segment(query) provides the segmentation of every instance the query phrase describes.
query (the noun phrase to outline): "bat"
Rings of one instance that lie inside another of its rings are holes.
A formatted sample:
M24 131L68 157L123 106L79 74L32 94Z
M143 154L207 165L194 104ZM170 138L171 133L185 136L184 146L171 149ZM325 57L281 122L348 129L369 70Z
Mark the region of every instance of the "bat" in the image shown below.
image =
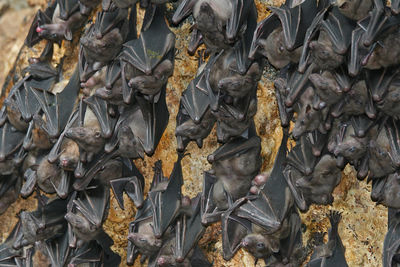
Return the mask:
M201 201L202 201L201 207L202 219L202 224L209 224L219 220L222 213L229 208L230 202L233 202L247 194L251 186L251 180L259 171L261 165L259 153L260 153L260 140L258 136L253 136L248 139L241 137L234 139L220 147L212 154L208 156L208 160L213 166L212 170L213 174L206 172L204 174L204 181ZM251 163L243 166L244 161Z
M328 234L328 243L322 245L317 247L312 255L310 260L307 266L311 267L324 266L328 267L331 266L348 266L346 261L345 254L345 248L342 243L341 239L338 232L338 225L341 219L341 213L335 211L331 211L328 216L331 224L331 227Z
M69 247L68 238L68 233L64 233L64 234L60 236L53 239L49 239L44 241L44 248L42 249L45 255L47 255L49 260L50 261L52 266L67 266L71 257L73 253L73 249Z
M16 130L11 124L6 122L3 126L0 127L0 162L4 162L6 159L8 157L15 153L20 147L22 145L25 134L22 132Z
M80 240L87 241L99 239L101 243L102 233L102 224L107 217L109 206L109 188L102 186L97 186L87 189L78 193L77 198L69 200L72 202L72 209L65 214L66 221L71 225L74 235Z
M38 33L37 29L40 25L49 24L50 24L55 10L56 9L57 1L52 1L47 7L44 11L38 10L38 11L35 16L28 32L27 36L25 40L25 45L26 45L31 48L41 40L41 38Z
M29 212L23 211L20 215L21 225L15 239L14 238L13 248L18 249L31 244L37 241L42 241L52 237L56 237L63 234L67 228L66 222L64 219L64 215L66 212L67 204L68 200L57 198L47 200L47 198L39 195L38 198L39 203L37 211Z
M365 70L366 83L368 87L368 88L371 92L373 100L377 102L378 102L382 101L384 97L387 93L392 83L398 76L398 72L396 68L383 68L385 69L375 70Z
M121 65L128 64L127 67L136 69L148 76L153 75L157 75L156 70L159 65L163 64L165 60L169 61L168 65L164 71L168 72L165 78L169 77L172 73L175 49L175 35L171 32L166 24L163 13L165 9L160 6L150 6L146 11L145 20L140 34L139 39L132 40L125 43L123 48L118 58L125 63ZM134 83L135 79L139 79L139 77L133 77L133 81L127 74L127 70L123 66L123 71L122 75L123 79L123 98L125 103L130 103L132 97L134 84L139 85ZM165 91L165 84L163 84L162 88L157 90ZM130 79L130 83L126 84L125 78ZM153 38L157 37L157 41ZM158 40L165 40L161 42Z
M22 178L15 170L12 174L8 175L2 175L1 177L0 188L0 214L3 214L11 204L15 202L18 198L21 187L22 182Z
M87 19L87 17L79 12L79 4L77 0L61 0L57 2L57 4L52 14L50 22L48 16L44 21L38 20L37 26L35 30L40 38L41 38L60 43L64 39L71 41L73 36L73 32L74 32L81 28Z
M92 10L96 8L99 5L100 1L101 0L78 0L79 4L79 9L81 13L81 14L89 16Z
M26 257L25 259L23 253L22 249L14 249L12 248L12 244L18 232L20 231L21 223L22 222L18 221L4 242L0 244L0 265L14 267L25 266L32 266L32 249L27 251ZM18 263L25 260L26 261L27 261L26 265L19 265ZM30 261L30 265L29 264Z

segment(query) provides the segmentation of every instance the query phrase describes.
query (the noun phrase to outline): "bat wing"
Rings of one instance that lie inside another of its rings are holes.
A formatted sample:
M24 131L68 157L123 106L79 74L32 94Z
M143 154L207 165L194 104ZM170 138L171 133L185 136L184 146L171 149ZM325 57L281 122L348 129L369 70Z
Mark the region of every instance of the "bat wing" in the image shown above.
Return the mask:
M385 237L383 248L383 266L392 266L393 259L397 252L400 245L399 230L400 232L399 215L397 211L397 210L390 208L388 210L389 217L388 215L388 231Z
M291 7L286 4L278 8L276 7L269 7L273 13L277 15L281 23L285 40L285 45L288 50L292 50L302 45L308 28L312 23L313 18L317 16L317 1L313 0L306 0L301 4L294 7Z
M143 196L144 184L144 177L136 167L129 159L123 160L124 164L123 169L123 178L117 179L110 181L111 187L117 200L120 207L124 209L123 191L125 191L130 198L138 208L142 207L144 200Z
M178 214L180 208L181 194L181 189L183 182L182 170L181 163L182 155L179 153L177 162L175 164L169 180L168 185L165 191L155 191L149 192L148 198L150 198L153 210L153 227L154 233L156 237L161 237L162 235L167 229L175 219Z
M177 221L176 228L176 236L175 257L178 259L184 259L196 244L201 237L204 232L205 228L201 223L200 202L200 195L197 195L192 201L192 212L190 217L188 218L184 215Z
M100 36L101 37L103 36L113 29L117 27L117 25L127 18L128 14L128 9L116 8L112 10L102 10L102 11L98 13L95 24L94 25L94 32L96 36Z
M398 15L400 12L400 0L392 0L391 3L391 9L394 14Z
M271 14L266 18L259 23L258 23L256 28L254 32L252 42L249 51L249 58L254 59L256 56L257 51L260 45L260 40L263 39L267 39L270 34L278 27L282 24L281 23L277 15L275 14Z
M385 129L386 133L387 134L391 149L390 156L392 160L392 161L396 166L400 166L400 146L399 142L400 136L400 125L398 121L392 118L391 118L386 121L385 125Z
M144 150L147 155L151 156L154 152L167 126L169 119L169 112L166 103L166 91L164 87L160 93L159 99L157 103L148 101L142 96L136 96L143 118L144 122L146 126L146 132L145 136L139 136L142 142Z
M273 232L280 228L283 221L288 211L292 205L292 199L286 182L283 173L284 164L286 159L288 134L284 132L281 145L275 160L274 165L269 178L258 196L250 197L243 205L239 205L235 212L236 215L260 225L268 231Z
M64 20L66 20L74 13L79 10L79 4L78 0L57 0L58 6L59 4L60 14L60 18Z
M365 115L360 115L358 116L352 116L351 119L351 123L354 129L354 131L358 138L359 137L365 137L365 136L370 128L376 123Z
M305 35L304 42L301 55L298 66L298 71L302 73L305 71L309 62L309 56L310 58L309 52L310 50L309 45L314 38L316 37L317 33L321 26L321 24L328 11L330 7L330 4L329 6L325 8L318 12L314 19L308 28Z
M24 138L24 133L16 130L10 123L6 122L1 128L0 126L0 159L4 160L7 157L16 152L21 145L22 145Z
M61 151L60 152L61 146L64 140L65 134L77 121L79 116L77 108L71 115L70 119L69 119L67 124L54 145L48 155L48 161L51 163L55 163L58 159L60 155Z
M116 60L114 60L109 64L107 65L106 74L106 80L105 78L106 84L106 88L111 89L116 81L121 77L121 68L120 61Z
M328 15L326 19L321 22L322 29L329 35L334 51L338 54L345 54L347 51L351 43L351 34L356 26L354 22L346 17L341 13L337 7L334 7Z
M205 171L204 174L203 188L201 198L201 205L202 223L208 225L206 224L210 224L219 220L222 213L222 212L218 210L218 209L213 201L213 189L214 185L217 180L217 178L213 175L208 172Z
M310 175L313 171L317 161L317 158L313 155L311 145L309 140L306 136L302 136L299 143L288 153L287 158L287 164L292 166L298 170L305 175Z
M82 191L77 199L73 200L73 202L78 210L84 215L89 222L98 227L100 227L106 215L106 211L108 206L109 196L109 190L103 186L100 186Z
M237 216L232 212L236 209L236 205L240 205L244 199L238 199L232 207L230 207L228 211L224 212L221 217L222 227L222 234L223 256L224 260L230 260L240 248L242 239L248 234L251 233L251 222L248 220Z
M233 156L258 147L260 146L260 139L258 136L254 136L248 139L241 137L236 138L227 143L226 143L220 147L208 157L208 159L212 164L212 162L221 160L232 157Z
M197 1L198 0L185 0L181 1L174 14L172 18L172 22L176 25L180 23L186 18L191 15L193 11L193 7L194 7Z
M53 266L64 266L67 264L72 251L70 247L69 246L68 237L68 233L64 233L63 235L54 239L46 240L44 243L45 249L52 265Z
M397 68L383 68L385 69L373 70L365 70L366 76L366 83L372 95L372 98L376 101L381 101L383 98L395 77L398 77L399 71Z
M74 250L72 259L70 260L70 264L77 265L81 265L89 264L89 266L101 266L101 261L103 260L104 256L104 252L100 245L95 241L91 241L86 243L82 246L81 247Z
M285 100L285 104L288 108L289 107L293 106L296 101L307 84L309 84L309 79L310 74L312 74L315 68L315 64L310 64L307 68L304 73L298 72L300 71L294 71L290 74L287 86L287 89L289 89L288 95Z
M72 112L80 89L78 73L76 68L73 74L68 83L61 93L54 95L53 93L39 89L33 89L32 91L40 105L40 106L46 117L46 123L41 118L37 117L40 121L41 127L50 137L55 138L59 136L62 129L64 129Z
M90 108L93 111L97 118L99 122L102 132L102 133L105 138L109 138L112 136L115 124L116 124L117 119L110 116L108 112L108 106L106 101L96 96L91 96L91 97L84 99L84 101Z
M61 170L61 175L60 180L58 184L54 184L52 180L50 180L57 194L60 198L65 199L67 198L69 193L72 189L73 178L72 176L73 174L67 171L63 170Z
M201 249L196 245L194 248L193 254L191 258L191 263L192 267L211 267L212 265L208 260Z
M210 104L210 100L208 96L207 91L200 89L196 86L203 74L201 74L190 82L186 90L182 93L181 102L183 106L188 113L190 117L195 123L199 123L204 114L208 108Z
M241 29L243 24L246 22L250 24L248 20L252 20L256 21L257 15L257 11L255 5L253 1L239 0L231 0L232 6L232 14L227 22L226 29L226 35L228 39L233 42L236 38ZM254 29L249 28L246 30L250 30L252 34Z
M171 32L166 23L163 15L162 8L157 7L152 21L147 30L141 33L138 39L129 41L125 43L120 56L121 59L128 62L145 74L150 75L156 66L162 61L171 53L173 53L175 42L175 35Z

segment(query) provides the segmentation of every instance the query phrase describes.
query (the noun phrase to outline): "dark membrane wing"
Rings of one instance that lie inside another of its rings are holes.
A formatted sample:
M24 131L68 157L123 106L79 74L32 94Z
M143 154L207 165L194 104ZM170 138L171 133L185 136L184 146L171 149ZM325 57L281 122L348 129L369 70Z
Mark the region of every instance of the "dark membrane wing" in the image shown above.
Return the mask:
M175 25L180 23L181 22L186 18L192 14L193 8L197 1L198 0L184 0L182 1L181 1L174 14L172 18L172 21Z
M52 266L65 266L68 262L72 250L69 246L68 237L68 233L65 233L59 237L52 239L46 240L44 246L46 250L46 254L47 254Z
M115 124L116 124L117 118L114 117L114 118L109 115L108 110L108 105L106 101L94 95L90 97L83 100L85 101L85 102L95 114L99 122L101 128L102 134L105 138L109 138L112 136Z
M235 212L239 217L247 219L263 227L268 231L273 232L280 228L281 224L286 216L291 204L291 195L283 174L284 166L286 159L288 134L284 132L281 145L275 160L273 168L269 178L258 196L254 197L250 197L248 201L242 205L239 206Z
M96 36L98 36L102 37L116 27L117 27L120 22L126 19L128 15L128 10L126 9L116 8L112 10L102 10L102 11L98 13L95 24L94 25L94 32Z
M147 30L141 33L138 39L130 41L125 44L120 56L121 60L125 60L144 73L150 75L155 67L170 54L173 56L175 41L175 36L169 29L165 21L165 19L162 13L162 8L157 7L157 9L151 24Z
M223 213L221 217L222 225L222 236L223 252L223 256L225 260L230 260L240 248L242 239L248 234L251 233L251 223L249 220L241 218L236 215L232 212L235 208L233 206L231 209ZM234 205L239 203L241 200L240 198Z
M79 10L79 4L78 0L57 0L58 6L59 4L60 14L60 18L64 20L66 20L74 13Z
M161 90L159 99L157 103L148 101L142 96L136 96L137 101L140 107L146 127L146 137L138 137L142 140L143 147L147 155L151 156L154 152L167 126L169 119L169 112L166 103L166 91L165 86Z
M179 153L177 162L174 163L174 168L170 176L166 190L164 191L149 192L148 196L151 201L153 212L153 230L156 237L161 237L162 235L167 229L175 219L178 214L180 206L181 196L181 189L183 182L182 170L181 163L182 155Z
M199 123L204 114L210 105L210 101L208 95L202 90L201 90L196 86L199 81L201 77L200 75L193 80L189 83L189 85L186 90L182 93L181 102L183 106L188 113L190 117L195 123Z
M397 77L398 77L399 72L398 68L382 68L384 69L374 70L365 70L366 84L372 95L373 100L376 101L381 101L386 94L393 80Z
M102 186L99 186L94 188L82 191L77 199L73 200L73 202L78 210L94 225L98 227L101 226L105 216L109 198L109 189Z
M25 133L16 130L11 124L7 122L0 129L0 159L4 160L7 156L9 156L17 151L18 149L22 144L24 139Z
M254 32L252 42L249 51L249 58L254 59L256 56L257 50L259 47L259 41L262 39L267 39L270 34L278 27L282 24L281 23L277 15L273 14L271 14L266 18L259 23L258 23Z
M204 232L205 228L201 223L200 203L200 195L197 195L192 201L192 211L191 215L188 219L187 216L182 216L178 221L176 225L176 240L175 257L179 259L184 259L196 244L201 237Z

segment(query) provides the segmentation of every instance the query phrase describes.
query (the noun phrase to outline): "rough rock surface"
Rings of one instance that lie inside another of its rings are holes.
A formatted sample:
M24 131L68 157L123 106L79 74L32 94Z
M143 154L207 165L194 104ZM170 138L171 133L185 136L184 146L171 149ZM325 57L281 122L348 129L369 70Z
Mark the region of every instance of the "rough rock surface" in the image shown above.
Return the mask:
M327 231L329 223L325 215L331 209L343 211L343 221L338 228L346 250L346 256L349 266L382 266L381 262L383 242L387 227L387 211L383 206L376 206L370 199L370 193L371 187L364 182L358 182L351 167L347 167L344 171L344 177L341 183L335 190L333 207L312 206L309 212L302 214L302 220L307 229L304 238L305 244L311 231ZM152 166L156 160L162 159L164 173L169 174L172 170L176 155L175 151L176 143L174 132L175 128L175 117L177 113L181 93L187 86L195 74L197 67L197 58L188 56L186 49L189 38L189 24L178 28L174 29L177 39L177 49L178 53L176 57L174 76L170 78L167 91L167 100L170 113L170 121L162 139L153 157L135 161L142 172L147 181L145 189L147 193L153 174ZM35 11L47 2L43 0L28 0L29 7L22 1L0 1L0 44L2 48L0 52L0 85L7 78L13 78L9 72L13 67L15 60L22 45ZM280 143L281 133L279 117L272 83L275 72L267 67L259 84L258 97L258 112L255 119L258 133L262 139L262 145L263 171L270 169ZM203 170L208 170L210 166L207 161L207 155L214 151L217 146L216 136L214 131L205 141L201 150L194 143L190 144L187 150L190 155L186 156L182 162L184 179L184 193L192 197L202 190ZM129 222L133 220L135 213L132 203L126 198L126 209L122 211L112 196L110 210L108 219L104 225L105 230L113 238L115 243L113 249L123 257L121 266L125 266L128 226ZM200 242L201 246L207 254L209 259L216 267L223 266L242 266L247 267L254 266L254 260L251 255L242 250L229 262L223 261L222 255L221 229L219 223L208 228ZM34 210L36 201L32 196L29 200L21 198L10 207L5 214L0 216L0 237L3 242L17 220L17 215L20 210ZM77 60L76 49L77 45L65 42L62 48L56 50L55 54L59 59L65 52L69 55L64 68L67 78ZM280 5L284 0L256 0L259 13L259 20L268 15L266 5ZM17 63L16 74L20 70L20 66L24 64L29 56L37 55L39 51L24 49ZM40 261L41 257L35 256L36 266L46 266ZM264 266L261 260L256 266ZM2 10L3 2L7 6ZM134 266L141 266L138 261Z

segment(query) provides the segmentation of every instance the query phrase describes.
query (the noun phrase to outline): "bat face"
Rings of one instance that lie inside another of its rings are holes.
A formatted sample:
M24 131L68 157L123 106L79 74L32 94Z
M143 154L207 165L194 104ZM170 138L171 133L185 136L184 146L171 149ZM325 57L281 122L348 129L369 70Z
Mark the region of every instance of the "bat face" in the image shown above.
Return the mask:
M333 137L334 140L331 139L333 142L328 145L328 148L336 157L341 156L350 161L356 161L365 156L367 151L366 146L369 140L369 137L360 138L356 136L354 132L354 128L350 125L345 124L340 126L339 130L336 136Z
M320 101L317 106L320 109L331 106L339 101L342 97L343 91L341 87L338 83L333 75L331 71L325 71L321 73L323 74L314 73L309 76L309 80L311 81L314 86L316 93L320 99Z
M248 235L242 240L241 245L242 247L256 258L267 258L273 254L274 253L278 253L279 251L279 241L280 240L275 237L270 237L260 234L253 233Z
M366 17L368 13L372 8L373 6L373 2L372 0L368 0L364 1L358 0L353 1L351 0L338 0L337 3L336 3L341 13L347 17L353 20L359 20Z
M321 124L324 120L323 119L323 111L317 110L313 108L313 101L315 93L314 89L312 87L308 87L305 91L300 97L298 106L296 122L292 132L293 137L296 138L300 137L303 133L312 131L320 128Z
M336 53L333 48L333 44L327 34L323 31L321 31L320 35L317 41L310 42L309 46L311 53L312 62L316 64L320 69L334 69L338 67L344 63L344 56Z

